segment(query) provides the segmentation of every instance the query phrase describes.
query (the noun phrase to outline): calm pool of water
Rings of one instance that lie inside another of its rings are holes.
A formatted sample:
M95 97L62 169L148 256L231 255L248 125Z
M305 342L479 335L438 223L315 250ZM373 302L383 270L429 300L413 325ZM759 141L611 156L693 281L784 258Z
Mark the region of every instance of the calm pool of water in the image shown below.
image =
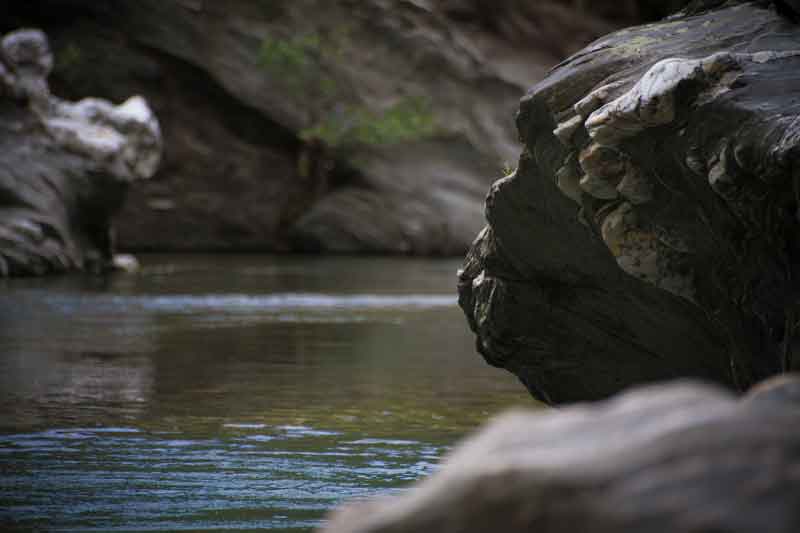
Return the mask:
M59 277L51 279L0 281L0 529L69 531L252 530L300 531L314 528L328 509L346 499L399 490L435 469L438 458L458 439L504 407L533 403L511 374L488 367L473 350L473 339L456 304L454 282L458 261L396 259L194 255L190 256L142 256L143 271L133 275Z

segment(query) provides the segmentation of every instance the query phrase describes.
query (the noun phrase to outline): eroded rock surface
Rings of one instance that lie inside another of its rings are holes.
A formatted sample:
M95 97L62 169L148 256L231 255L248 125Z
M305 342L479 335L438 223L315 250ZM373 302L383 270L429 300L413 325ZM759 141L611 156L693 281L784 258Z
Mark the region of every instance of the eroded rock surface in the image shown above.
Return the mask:
M132 192L119 221L119 243L128 248L166 250L307 250L425 254L462 254L482 225L482 205L487 187L520 153L512 118L521 96L553 64L614 27L608 19L632 20L654 14L649 2L618 2L442 0L161 0L63 1L31 0L0 5L0 19L40 23L54 39L56 54L55 80L64 90L121 100L131 91L145 95L160 119L165 137L165 160L157 177Z
M652 533L748 532L791 533L800 530L800 405L797 401L799 377L764 384L750 397L738 400L722 389L688 382L642 387L597 404L585 404L557 410L520 411L502 415L454 450L443 462L440 470L404 494L350 505L334 513L324 533L449 533L590 531L597 533L647 532Z
M34 275L77 269L104 269L113 265L111 218L118 211L130 183L150 178L157 169L161 153L161 140L158 122L143 97L133 96L117 107L105 100L88 98L75 102L62 100L50 94L47 78L54 62L46 36L40 30L26 29L6 34L0 41L0 277Z
M784 2L702 1L661 22L611 33L560 64L522 100L517 123L525 147L516 172L493 185L485 207L489 225L474 243L459 279L460 301L487 361L516 373L536 397L554 403L604 397L629 384L681 376L702 377L741 389L790 366L797 321L800 255L798 161L800 134L800 27Z

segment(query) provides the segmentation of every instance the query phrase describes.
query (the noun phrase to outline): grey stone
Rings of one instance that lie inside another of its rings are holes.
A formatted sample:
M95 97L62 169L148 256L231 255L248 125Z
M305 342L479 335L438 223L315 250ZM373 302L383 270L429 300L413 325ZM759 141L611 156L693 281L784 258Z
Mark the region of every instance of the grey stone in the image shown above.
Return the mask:
M486 360L514 372L537 398L553 403L602 398L632 384L688 376L706 379L740 390L792 366L800 307L800 236L797 171L800 138L800 26L771 1L708 1L692 2L684 11L660 22L609 34L560 64L522 99L517 125L525 146L515 175L492 186L485 206L489 227L472 247L459 278L460 301ZM567 164L578 158L580 170ZM573 189L577 178L582 191Z
M332 514L322 533L483 533L489 531L517 532L674 533L729 532L793 533L800 529L800 403L780 399L787 388L796 392L800 382L797 376L763 387L773 391L770 403L754 399L739 400L721 388L685 381L639 388L602 402L557 409L521 410L501 415L458 446L443 459L440 470L402 494L348 504Z
M5 88L0 94L0 276L36 275L82 269L98 270L111 267L113 248L111 218L119 211L129 184L152 177L157 169L161 155L161 137L158 122L143 98L135 96L116 106L104 100L89 98L74 103L51 96L46 78L52 67L52 58L46 37L42 31L26 29L7 34L0 41L0 77Z

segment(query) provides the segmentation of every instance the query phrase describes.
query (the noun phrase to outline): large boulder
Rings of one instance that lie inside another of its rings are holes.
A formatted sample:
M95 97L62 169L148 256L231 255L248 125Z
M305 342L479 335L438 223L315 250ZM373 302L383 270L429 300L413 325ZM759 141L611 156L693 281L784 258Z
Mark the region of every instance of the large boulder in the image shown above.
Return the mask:
M428 254L462 254L482 224L482 205L486 188L520 152L512 116L525 89L543 77L550 66L612 28L611 17L629 21L654 14L644 1L620 2L441 0L233 0L224 2L203 0L31 0L0 5L0 20L40 24L52 35L57 55L54 83L66 90L118 99L132 91L145 95L160 119L165 137L165 161L157 177L132 192L118 222L121 247L164 250L307 250Z
M89 98L76 102L62 100L50 94L47 78L54 62L46 37L41 31L28 29L11 32L0 39L0 277L42 274L77 269L103 270L113 264L113 245L111 218L118 212L130 183L152 177L160 160L161 142L158 123L143 98L135 96L116 106L104 100Z
M489 531L517 532L670 533L795 533L800 529L800 377L765 384L741 401L720 388L689 382L643 387L594 405L581 405L555 410L517 411L500 416L445 457L440 470L403 494L351 505L336 511L322 529L323 533L483 533Z
M460 303L478 339L478 349L490 363L514 371L534 395L549 404L604 397L630 384L686 376L702 377L742 390L765 377L790 368L798 321L800 278L800 30L794 10L782 1L694 1L685 11L660 22L611 33L563 62L523 98L516 123L525 147L516 170L493 185L485 205L488 224L474 243L459 277Z

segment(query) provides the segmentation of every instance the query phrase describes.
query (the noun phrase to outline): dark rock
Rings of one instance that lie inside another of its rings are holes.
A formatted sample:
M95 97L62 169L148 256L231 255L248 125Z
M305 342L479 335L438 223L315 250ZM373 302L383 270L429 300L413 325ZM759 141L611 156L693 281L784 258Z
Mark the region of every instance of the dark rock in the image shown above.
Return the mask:
M800 529L800 403L778 401L782 387L798 389L798 376L779 384L765 386L777 392L772 403L736 399L722 389L685 381L636 389L601 403L554 410L523 411L504 414L453 450L436 473L403 494L351 505L335 512L322 530L326 533L483 533L487 531L556 533L562 531L677 533L726 532L794 533Z
M464 0L270 0L266 1L128 0L31 0L0 5L0 20L34 22L45 27L54 40L56 53L54 83L66 90L118 99L130 91L145 95L160 119L165 139L165 160L157 177L132 191L118 222L121 247L156 250L305 250L431 254L463 253L482 224L482 204L487 186L519 152L513 117L520 96L555 62L613 28L605 17L652 15L644 2L591 2L580 10L572 0L539 2Z
M98 270L113 267L111 218L119 211L129 183L151 177L158 166L161 150L161 142L158 124L143 98L134 96L117 107L104 100L89 98L74 103L58 99L50 94L46 78L52 67L53 60L45 34L38 30L20 30L5 35L0 42L0 277L34 275L77 269Z
M767 2L708 1L691 3L684 12L664 21L610 34L560 64L522 100L517 122L525 148L516 171L493 185L485 206L489 225L473 245L459 278L460 301L486 360L516 373L536 397L554 403L605 397L630 384L683 376L703 377L742 390L765 377L789 368L798 323L800 236L797 170L800 132L800 27Z

